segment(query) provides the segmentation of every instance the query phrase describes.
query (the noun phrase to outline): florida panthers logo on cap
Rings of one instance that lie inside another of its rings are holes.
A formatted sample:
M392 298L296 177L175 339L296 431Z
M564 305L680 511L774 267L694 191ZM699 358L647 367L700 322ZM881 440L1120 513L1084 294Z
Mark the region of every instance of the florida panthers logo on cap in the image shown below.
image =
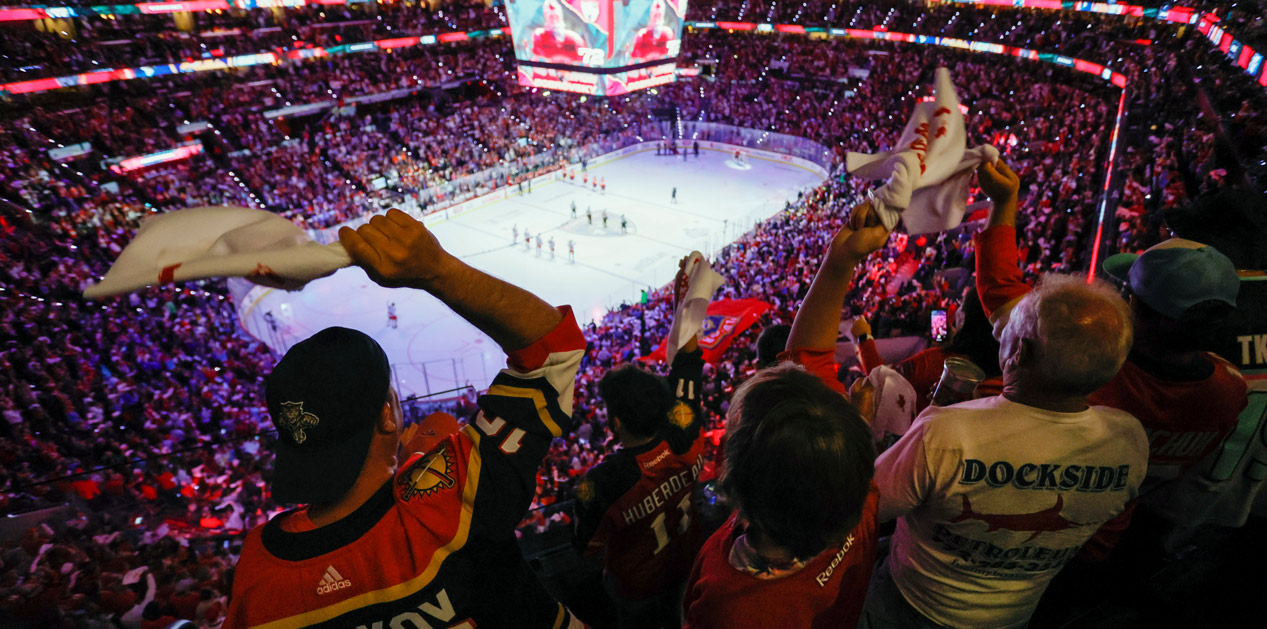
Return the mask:
M281 415L277 420L277 425L289 431L295 443L300 444L304 442L307 436L305 429L316 426L320 420L316 415L303 411L303 402L281 402L282 410Z
M420 496L424 497L443 490L453 488L456 484L453 456L447 443L444 443L436 450L422 457L405 472L399 475L397 482L402 488L401 499L407 501Z

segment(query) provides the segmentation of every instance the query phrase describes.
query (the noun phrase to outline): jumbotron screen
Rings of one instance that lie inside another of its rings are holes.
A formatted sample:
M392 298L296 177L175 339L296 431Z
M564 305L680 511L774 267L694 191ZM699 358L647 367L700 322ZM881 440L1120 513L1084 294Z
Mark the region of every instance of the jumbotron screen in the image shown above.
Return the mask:
M518 69L519 83L525 86L575 92L590 95L616 95L673 82L687 0L506 0Z

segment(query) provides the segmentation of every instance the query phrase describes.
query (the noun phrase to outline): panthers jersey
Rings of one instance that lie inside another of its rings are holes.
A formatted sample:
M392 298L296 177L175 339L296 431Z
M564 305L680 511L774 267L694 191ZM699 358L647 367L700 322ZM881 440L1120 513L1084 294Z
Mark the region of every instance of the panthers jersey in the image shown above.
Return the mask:
M248 534L235 575L226 627L340 627L372 629L391 627L580 627L570 614L545 591L523 560L513 531L531 504L536 473L552 439L570 431L574 378L586 344L569 309L564 308L564 320L543 339L510 355L509 363L479 400L480 411L472 423L437 444L427 454L414 454L380 490L351 515L318 529L311 526L304 509L281 514Z
M638 447L622 449L608 456L588 472L577 488L577 543L591 553L604 551L604 569L626 599L641 600L653 597L686 580L699 544L693 492L704 462L704 440L699 402L703 364L702 351L677 353L668 378L677 399L665 426L655 440Z

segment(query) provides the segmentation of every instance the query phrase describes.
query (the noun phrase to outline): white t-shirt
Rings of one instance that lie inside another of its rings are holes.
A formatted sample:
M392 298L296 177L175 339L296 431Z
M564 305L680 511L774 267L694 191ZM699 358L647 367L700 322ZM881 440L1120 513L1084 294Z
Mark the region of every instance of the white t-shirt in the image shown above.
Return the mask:
M875 481L880 489L880 521L900 516L888 561L896 585L911 605L930 619L949 626L986 628L1021 627L1027 622L1050 580L1103 523L1118 515L1136 494L1147 469L1148 444L1144 429L1130 413L1098 406L1076 413L1058 413L1030 407L997 396L924 411L909 431L877 460Z

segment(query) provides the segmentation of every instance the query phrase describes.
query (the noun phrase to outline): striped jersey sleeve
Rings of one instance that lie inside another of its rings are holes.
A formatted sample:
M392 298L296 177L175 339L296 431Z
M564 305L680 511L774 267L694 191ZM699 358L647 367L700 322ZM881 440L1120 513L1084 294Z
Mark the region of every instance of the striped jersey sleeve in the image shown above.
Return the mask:
M552 439L570 430L573 382L586 343L569 309L563 308L563 321L543 339L510 355L509 363L478 402L481 409L471 424L438 443L429 452L412 455L383 487L351 515L319 528L297 532L282 526L294 512L280 515L248 534L235 574L226 627L343 627L373 629L404 626L565 628L580 624L549 595L523 560L513 532L531 501L536 471Z

